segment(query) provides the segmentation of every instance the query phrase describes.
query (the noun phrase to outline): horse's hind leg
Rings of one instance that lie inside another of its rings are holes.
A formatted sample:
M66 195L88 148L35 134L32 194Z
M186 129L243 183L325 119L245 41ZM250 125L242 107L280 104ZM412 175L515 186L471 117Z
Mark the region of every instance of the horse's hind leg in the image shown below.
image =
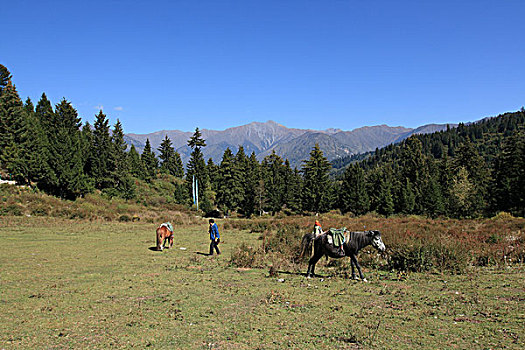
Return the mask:
M354 263L354 262L351 258L351 267L352 279L354 279L355 281L356 277Z
M307 277L309 278L315 276L315 266L318 261L322 256L323 255L316 252L315 252L313 257L309 260L309 264L307 273Z
M156 241L157 251L162 251L163 249L162 242L162 238L161 234L157 228L156 235Z

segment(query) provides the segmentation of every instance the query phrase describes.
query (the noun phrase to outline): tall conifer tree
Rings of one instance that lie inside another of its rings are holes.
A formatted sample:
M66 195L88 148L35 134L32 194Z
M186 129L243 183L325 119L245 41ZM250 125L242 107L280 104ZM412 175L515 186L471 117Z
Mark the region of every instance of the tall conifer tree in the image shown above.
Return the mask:
M284 180L284 170L283 159L274 152L273 150L271 155L265 157L261 165L262 173L262 178L264 182L263 187L265 196L266 208L271 211L273 215L281 210L284 204L285 185Z
M158 161L154 153L153 153L149 139L147 139L141 158L145 171L145 180L150 181L156 177L156 173L158 166Z
M50 140L51 148L50 166L56 177L51 185L55 194L62 198L69 199L74 199L88 192L90 187L84 172L84 163L80 130L80 119L76 111L69 102L64 99L56 106L54 117L55 117L55 128Z
M235 164L233 154L229 148L227 148L224 153L219 169L219 173L218 180L220 184L217 190L217 202L220 208L228 215L231 210L235 210L242 200L242 189L240 173Z
M113 149L111 140L109 122L105 114L100 110L96 117L93 134L93 144L92 148L94 156L93 158L92 173L96 188L99 189L109 188L113 187L112 178L113 167L114 163L112 159L112 155Z
M127 157L131 174L136 177L140 179L144 179L146 175L145 174L145 168L140 156L134 145L131 145L130 150L128 153Z
M175 156L175 151L173 147L171 141L166 134L164 139L161 143L158 149L159 153L159 158L162 162L160 166L160 171L163 173L170 174L176 176L177 170L177 166Z
M363 215L369 210L369 199L366 187L365 173L361 167L356 165L349 165L345 171L342 180L339 200L340 208L343 213L350 212L354 213L356 215Z
M188 141L187 145L193 149L189 160L187 166L186 180L189 197L192 197L193 176L194 176L198 184L198 195L199 205L202 210L207 211L211 210L211 203L210 198L207 197L207 191L211 190L205 161L202 153L201 148L207 146L198 127Z
M333 199L331 197L332 194L329 173L331 167L330 163L323 154L317 143L314 147L310 153L310 158L306 161L304 161L303 170L302 168L304 182L302 195L303 203L303 209L307 211L318 212L324 212L329 210Z
M9 79L2 88L0 99L0 166L8 170L12 178L21 183L28 183L30 179L29 170L29 154L25 151L28 144L28 118L22 102L15 87Z

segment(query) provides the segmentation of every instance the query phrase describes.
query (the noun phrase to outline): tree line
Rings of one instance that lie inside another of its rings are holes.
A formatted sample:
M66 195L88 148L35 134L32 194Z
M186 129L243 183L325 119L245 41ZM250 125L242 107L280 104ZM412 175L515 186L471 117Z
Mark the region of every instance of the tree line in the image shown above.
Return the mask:
M525 216L525 139L524 134L525 110L510 113L433 134L415 135L398 144L388 146L370 154L353 157L348 165L339 159L338 165L347 169L339 176L331 176L331 164L316 144L300 169L290 167L290 163L274 152L259 162L254 153L247 155L241 145L235 154L227 148L219 165L210 158L206 163L202 151L206 144L198 127L187 143L193 149L185 170L180 156L166 135L158 149L158 158L148 139L141 155L134 146L128 147L120 120L111 126L102 110L96 115L94 124L83 123L71 103L64 98L53 107L44 92L35 107L29 98L22 103L8 69L0 64L0 171L21 184L27 184L60 198L72 200L97 190L109 197L117 196L130 200L136 198L136 187L139 182L151 184L161 181L171 181L176 187L170 202L193 206L193 184L195 178L199 187L198 199L200 209L207 212L217 208L228 215L235 212L245 216L282 213L324 212L335 209L357 215L374 212L384 215L398 214L458 217L473 217L491 215L499 211L507 211L517 215Z

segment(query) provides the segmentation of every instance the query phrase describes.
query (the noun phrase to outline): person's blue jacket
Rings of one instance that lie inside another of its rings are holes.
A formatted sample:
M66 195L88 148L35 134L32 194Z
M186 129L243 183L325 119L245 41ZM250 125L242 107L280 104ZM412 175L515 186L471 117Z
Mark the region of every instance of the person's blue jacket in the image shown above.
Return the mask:
M217 224L215 223L213 223L209 230L210 236L210 240L215 240L215 238L220 238L220 236Z

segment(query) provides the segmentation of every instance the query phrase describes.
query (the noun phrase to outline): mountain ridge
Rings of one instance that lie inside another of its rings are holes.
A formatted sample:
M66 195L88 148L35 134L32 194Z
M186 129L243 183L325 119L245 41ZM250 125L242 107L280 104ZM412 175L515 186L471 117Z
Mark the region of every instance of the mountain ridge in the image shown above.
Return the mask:
M235 154L241 145L248 156L254 152L259 160L275 151L281 158L289 160L292 167L301 167L302 161L308 159L310 152L317 142L320 148L329 161L345 156L367 152L401 141L417 133L431 133L444 130L448 127L456 127L456 124L429 124L414 128L408 128L401 126L392 127L385 124L372 126L365 126L348 131L335 128L329 128L321 130L290 128L271 120L264 122L251 122L247 124L228 128L224 130L201 129L202 136L206 141L207 146L202 149L205 159L212 158L215 163L220 163L224 151L229 147ZM166 129L146 134L129 133L124 136L128 145L133 145L141 153L147 138L155 152L164 138L168 136L177 152L179 152L184 163L188 162L191 152L191 148L187 146L187 141L194 133L177 130L170 130Z

